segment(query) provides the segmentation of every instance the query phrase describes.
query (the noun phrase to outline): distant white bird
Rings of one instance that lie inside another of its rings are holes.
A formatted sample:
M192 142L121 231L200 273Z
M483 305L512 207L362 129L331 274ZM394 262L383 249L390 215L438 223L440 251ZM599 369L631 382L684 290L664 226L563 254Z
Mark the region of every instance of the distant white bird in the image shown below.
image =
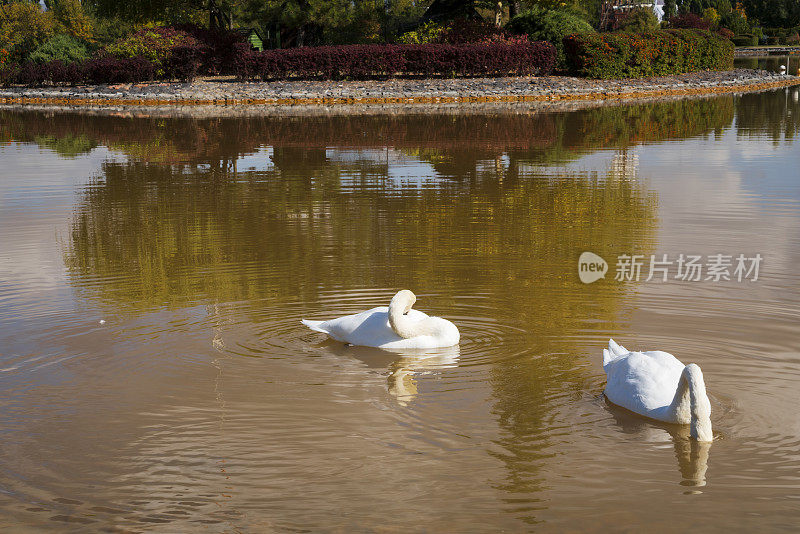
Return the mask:
M460 335L457 327L450 321L437 317L430 317L425 313L411 309L417 297L409 290L401 290L391 300L389 307L378 307L359 313L325 321L302 320L303 324L316 331L326 334L335 340L356 345L375 347L386 349L427 349L454 346L459 343Z
M694 364L685 365L672 355L663 351L631 352L618 345L611 338L608 349L603 350L603 366L607 376L607 384L604 392L609 401L638 414L664 422L690 425L690 436L698 441L711 442L713 438L710 416L711 408L700 367Z
M786 65L780 65L780 70L782 74L786 72L787 68Z

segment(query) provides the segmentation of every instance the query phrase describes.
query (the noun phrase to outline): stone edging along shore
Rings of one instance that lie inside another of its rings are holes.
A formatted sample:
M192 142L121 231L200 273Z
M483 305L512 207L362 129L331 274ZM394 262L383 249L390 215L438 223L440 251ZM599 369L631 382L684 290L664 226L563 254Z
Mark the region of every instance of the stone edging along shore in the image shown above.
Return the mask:
M358 104L387 104L497 102L545 102L572 100L626 100L642 98L746 92L800 85L800 77L759 70L737 69L730 71L706 71L666 77L612 80L592 80L562 76L450 79L401 79L358 81L314 81L242 82L220 79L207 79L189 83L156 83L66 87L30 88L16 87L0 89L0 105L48 105L97 107L110 106L149 106L238 105L263 106Z

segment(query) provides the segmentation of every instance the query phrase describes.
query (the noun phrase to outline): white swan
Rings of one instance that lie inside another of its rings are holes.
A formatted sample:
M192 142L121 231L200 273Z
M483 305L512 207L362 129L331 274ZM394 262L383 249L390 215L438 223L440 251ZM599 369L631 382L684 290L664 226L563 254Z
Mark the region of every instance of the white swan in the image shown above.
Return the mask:
M425 313L411 309L417 298L410 290L401 290L391 299L389 307L377 307L357 314L349 315L325 321L302 320L303 324L316 331L326 334L335 340L356 345L374 347L385 349L427 349L453 346L459 343L460 335L457 327L450 321L437 317L430 317Z
M698 441L709 442L713 440L712 428L710 419L711 409L701 370L696 364L685 365L672 355L663 351L631 352L618 345L611 338L608 349L603 350L603 366L607 376L607 384L604 392L609 401L638 414L664 422L690 425L690 436Z

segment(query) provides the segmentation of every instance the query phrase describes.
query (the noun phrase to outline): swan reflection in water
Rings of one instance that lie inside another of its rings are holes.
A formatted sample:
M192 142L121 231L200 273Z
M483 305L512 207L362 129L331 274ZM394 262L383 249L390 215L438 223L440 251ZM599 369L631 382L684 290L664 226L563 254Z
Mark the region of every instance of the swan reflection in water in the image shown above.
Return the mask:
M389 393L396 398L400 405L406 406L417 397L418 392L416 376L433 373L443 369L457 367L459 355L459 345L451 347L416 351L409 351L399 354L399 358L389 365L390 374L387 379Z
M417 377L436 373L444 369L456 367L460 356L460 349L458 345L443 348L391 350L360 346L350 346L334 341L328 341L329 347L335 354L356 359L367 365L368 368L388 370L387 387L389 394L393 396L401 406L408 406L419 394Z
M707 484L706 473L708 467L709 453L713 442L707 442L691 439L689 426L665 423L643 417L613 404L606 400L606 404L616 423L627 434L636 434L638 440L650 443L656 449L662 449L664 444L672 442L680 473L682 478L680 485L691 489L687 489L686 493L702 493L699 489Z

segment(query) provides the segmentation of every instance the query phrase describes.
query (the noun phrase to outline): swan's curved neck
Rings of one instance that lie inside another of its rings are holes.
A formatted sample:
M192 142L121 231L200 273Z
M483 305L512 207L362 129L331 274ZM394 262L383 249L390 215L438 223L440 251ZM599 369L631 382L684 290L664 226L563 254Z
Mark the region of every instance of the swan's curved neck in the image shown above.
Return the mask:
M408 339L425 334L423 321L413 321L405 314L410 308L407 302L392 300L389 306L389 322L392 329L396 334L402 338Z
M713 440L713 435L710 417L711 411L710 402L707 395L703 377L700 367L694 364L689 364L683 370L672 406L679 422L690 424L690 436L699 441L709 442Z

